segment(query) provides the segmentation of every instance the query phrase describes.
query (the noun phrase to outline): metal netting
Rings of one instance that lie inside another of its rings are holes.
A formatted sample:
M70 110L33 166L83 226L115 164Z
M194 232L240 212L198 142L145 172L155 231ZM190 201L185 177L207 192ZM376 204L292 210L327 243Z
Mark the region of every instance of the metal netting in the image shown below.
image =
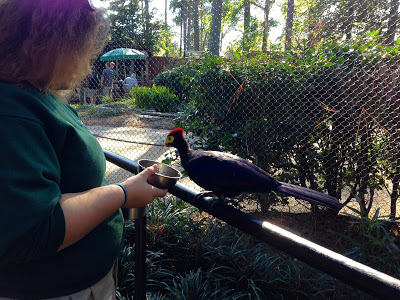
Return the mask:
M195 55L175 58L157 56L149 49L138 49L146 54L146 58L124 59L113 60L115 75L111 90L104 92L98 85L95 89L96 106L84 105L91 102L87 81L83 82L70 101L77 103L80 117L105 149L136 161L143 158L161 161L174 155L174 151L163 147L168 132L179 125L185 129L193 147L227 151L249 159L281 180L313 188L337 197L344 203L355 208L365 215L380 208L380 215L394 215L399 209L398 197L400 178L399 122L400 110L399 89L400 75L397 37L398 29L398 1L322 1L295 1L291 31L287 31L290 2L280 1L282 12L282 36L264 48L260 39L244 46L243 41L233 42L223 57L208 56L200 51L194 51ZM245 195L242 200L253 205L293 212L310 211L311 205L289 199L277 199L275 195ZM107 179L111 182L121 181L131 174L107 163ZM262 30L262 20L253 17L247 36L249 40ZM121 48L132 48L133 44L111 41L104 51ZM98 58L93 65L99 80L107 62ZM127 88L122 82L133 72L139 87ZM278 23L279 17L270 14L271 26ZM260 2L258 7L268 3L272 7L275 1ZM189 42L184 50L193 50ZM187 177L183 183L192 184ZM174 165L179 166L179 161L173 160ZM289 33L291 44L287 45Z

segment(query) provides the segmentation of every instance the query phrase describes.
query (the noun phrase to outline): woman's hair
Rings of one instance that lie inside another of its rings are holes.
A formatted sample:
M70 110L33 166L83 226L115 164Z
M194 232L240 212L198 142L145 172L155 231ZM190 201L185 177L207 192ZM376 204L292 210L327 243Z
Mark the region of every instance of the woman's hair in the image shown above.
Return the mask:
M108 31L108 25L101 10L92 7L88 0L0 0L0 80L18 85L26 81L43 91L50 90L61 90L70 89L83 80L90 71L90 63L101 51L106 43Z

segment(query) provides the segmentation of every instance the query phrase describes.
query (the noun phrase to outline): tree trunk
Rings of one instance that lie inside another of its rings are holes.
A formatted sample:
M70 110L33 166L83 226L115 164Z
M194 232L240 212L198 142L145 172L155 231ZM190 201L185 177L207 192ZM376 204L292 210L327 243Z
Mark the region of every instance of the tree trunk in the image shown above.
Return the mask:
M179 55L182 56L182 49L183 33L183 18L182 18L181 19L180 32L180 38ZM181 12L181 18L182 17L182 11Z
M352 36L352 32L354 20L354 7L353 0L348 0L347 18L345 22L345 27L344 29L346 42L350 40Z
M192 1L190 0L188 0L187 5L186 13L187 17L187 38L186 36L187 45L186 50L188 51L192 50L191 43L191 31L192 21L191 23L192 17Z
M270 0L265 0L264 15L264 26L263 37L262 46L262 50L265 54L267 51L267 47L269 31L269 24L268 26L270 4Z
M168 30L168 21L167 17L168 13L168 0L165 0L165 30ZM168 40L166 40L166 49L165 56L168 57Z
M386 44L390 45L394 45L395 32L396 32L399 15L398 14L399 4L399 0L391 0L389 18L388 22L388 26L386 34Z
M212 7L212 17L211 30L210 35L209 46L208 46L210 54L218 56L220 48L219 49L220 41L221 28L222 10L222 1L224 0L213 0Z
M200 50L199 43L200 38L199 29L199 14L198 12L199 0L194 0L193 3L193 22L194 40L194 49L195 51L199 51Z
M245 0L243 1L244 9L244 24L243 43L243 50L247 52L248 50L249 52L249 38L250 22L250 18L251 14L250 9L250 2L249 0Z
M165 0L165 25L167 28L168 24L168 20L167 18L168 12L168 0Z
M182 15L183 29L183 33L182 37L183 41L183 46L184 54L185 56L185 52L187 49L187 39L186 41L187 35L187 5L186 0L182 0Z
M145 16L145 32L147 33L149 29L150 22L149 5L149 0L144 0L145 12L144 10Z
M292 46L293 26L294 6L294 0L288 0L288 5L286 23L286 31L285 46L285 50L290 50Z

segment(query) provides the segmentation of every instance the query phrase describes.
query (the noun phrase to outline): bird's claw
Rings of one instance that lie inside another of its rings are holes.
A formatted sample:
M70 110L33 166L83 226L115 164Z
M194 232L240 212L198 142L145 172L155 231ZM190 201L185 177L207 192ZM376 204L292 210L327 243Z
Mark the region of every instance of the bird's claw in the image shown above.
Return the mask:
M208 196L214 199L217 198L219 198L214 192L210 191L203 191L205 192L201 192L194 197L194 200L197 201L206 196Z
M212 211L215 205L220 204L226 204L225 202L225 198L222 196L220 196L211 191L204 191L194 196L194 201L200 201L200 199L202 199L207 196L211 197L212 199L211 201L207 201L210 210Z

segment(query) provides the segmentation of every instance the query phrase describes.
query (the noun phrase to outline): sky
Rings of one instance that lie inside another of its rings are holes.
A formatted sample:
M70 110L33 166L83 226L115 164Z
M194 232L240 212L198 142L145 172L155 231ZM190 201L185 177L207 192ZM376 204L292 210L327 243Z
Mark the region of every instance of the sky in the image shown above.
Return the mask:
M271 12L271 16L276 19L281 23L277 28L273 28L270 32L270 37L273 42L275 42L275 40L281 33L282 25L280 6L275 5ZM155 8L158 10L156 16L158 20L165 21L165 0L150 0L149 5L150 9ZM221 53L223 53L230 43L243 33L236 31L231 31L224 39L222 45ZM96 7L100 7L107 8L108 4L108 1L92 0L93 5ZM263 13L261 9L251 6L252 13L257 15L259 19L263 19ZM176 27L172 29L175 33L174 41L179 42L179 28ZM172 19L173 15L172 11L169 9L168 16L168 23L170 26L173 25ZM283 1L277 0L276 3L279 4Z

